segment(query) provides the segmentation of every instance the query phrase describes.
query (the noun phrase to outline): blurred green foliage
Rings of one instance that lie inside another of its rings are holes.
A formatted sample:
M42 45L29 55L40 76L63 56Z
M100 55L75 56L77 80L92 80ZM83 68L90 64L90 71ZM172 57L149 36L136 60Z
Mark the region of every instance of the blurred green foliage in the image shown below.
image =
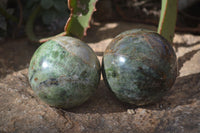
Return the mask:
M14 10L10 8L10 10L7 6L7 4L8 0L1 0L0 3L0 39L5 36L6 36L7 32L8 22L5 20L9 18L9 14L13 14L13 12ZM12 18L11 19L12 21Z
M41 6L41 10L39 16L41 16L42 20L43 23L47 25L51 23L53 20L58 19L64 18L68 18L69 14L67 10L68 10L67 5L67 0L27 0L29 1L25 0L24 0L25 2L26 10L28 10L32 9L36 6L39 5Z
M37 15L35 22L39 22L37 24L48 27L54 27L55 25L55 28L49 28L50 30L58 28L59 23L63 28L65 23L69 16L69 12L67 2L67 0L0 0L0 38L7 36L11 36L9 35L13 32L12 30L16 29L21 18L23 22L21 26L20 25L20 30L24 30L24 28L26 24L29 20L28 20L34 11L34 10L37 6L41 6L40 10ZM19 2L21 4L21 8L19 4ZM20 16L21 13L24 16ZM22 12L19 11L22 10ZM36 25L32 26L35 27L35 26Z

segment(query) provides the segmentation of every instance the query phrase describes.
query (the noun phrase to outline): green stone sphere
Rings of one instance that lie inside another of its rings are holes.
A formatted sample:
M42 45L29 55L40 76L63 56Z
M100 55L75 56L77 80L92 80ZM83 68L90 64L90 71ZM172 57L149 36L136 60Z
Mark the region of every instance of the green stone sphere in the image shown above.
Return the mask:
M58 37L46 42L39 47L34 54L32 58L30 63L28 76L30 84L33 90L37 96L49 105L65 109L74 107L79 105L83 103L90 98L97 88L99 83L100 77L100 63L92 49L86 44L80 40L70 37L64 36L66 37Z
M103 60L103 74L104 80L108 86L116 96L121 101L140 106L152 103L157 101L161 99L172 86L174 84L177 74L177 59L174 51L170 43L164 38L160 35L154 32L149 31L140 29L125 31L113 39L106 49L104 53Z

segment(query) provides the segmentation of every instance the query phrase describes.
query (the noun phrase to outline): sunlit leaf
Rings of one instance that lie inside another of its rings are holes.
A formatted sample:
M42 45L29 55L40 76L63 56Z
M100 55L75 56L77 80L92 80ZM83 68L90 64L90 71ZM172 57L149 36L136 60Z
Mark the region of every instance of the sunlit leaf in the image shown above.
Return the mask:
M173 40L175 30L177 14L177 0L162 0L162 6L160 18L158 32L160 34L164 37L169 41L172 42Z
M95 3L98 1L96 0L68 0L68 4L69 8L71 11L70 17L67 22L65 28L66 34L70 36L74 36L80 38L82 38L85 34L86 36L86 31L89 26L89 23L91 19L92 14L95 10Z

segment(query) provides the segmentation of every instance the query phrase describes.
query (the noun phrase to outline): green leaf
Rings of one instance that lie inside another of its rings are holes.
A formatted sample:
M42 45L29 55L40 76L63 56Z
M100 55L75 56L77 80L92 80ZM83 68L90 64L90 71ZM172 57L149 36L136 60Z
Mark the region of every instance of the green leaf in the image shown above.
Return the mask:
M177 4L178 0L162 0L162 5L160 18L158 32L160 34L164 37L169 41L172 42L173 40L175 30L177 14Z
M98 1L96 0L68 0L68 4L69 8L71 11L70 17L67 22L65 26L65 30L67 35L72 36L76 36L74 37L82 38L85 34L86 36L86 31L89 26L89 24L92 14L95 10L95 3Z
M54 7L55 7L57 11L61 12L65 12L63 11L67 10L67 5L65 1L66 0L58 0L54 1Z
M42 22L43 20L44 24L46 24L46 25L51 23L53 20L54 19L56 18L56 12L55 12L51 10L47 10L49 11L44 11L42 15Z
M35 4L39 2L39 0L28 0L26 4L26 7L29 8L31 7Z
M42 8L47 9L48 9L53 6L54 2L53 0L41 0L40 6L41 4Z

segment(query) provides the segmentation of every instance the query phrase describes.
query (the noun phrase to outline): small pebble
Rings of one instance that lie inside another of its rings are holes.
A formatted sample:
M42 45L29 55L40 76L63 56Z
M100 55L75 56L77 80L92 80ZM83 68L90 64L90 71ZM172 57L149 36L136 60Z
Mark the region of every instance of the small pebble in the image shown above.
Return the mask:
M127 113L132 115L136 113L135 112L133 109L127 109Z

